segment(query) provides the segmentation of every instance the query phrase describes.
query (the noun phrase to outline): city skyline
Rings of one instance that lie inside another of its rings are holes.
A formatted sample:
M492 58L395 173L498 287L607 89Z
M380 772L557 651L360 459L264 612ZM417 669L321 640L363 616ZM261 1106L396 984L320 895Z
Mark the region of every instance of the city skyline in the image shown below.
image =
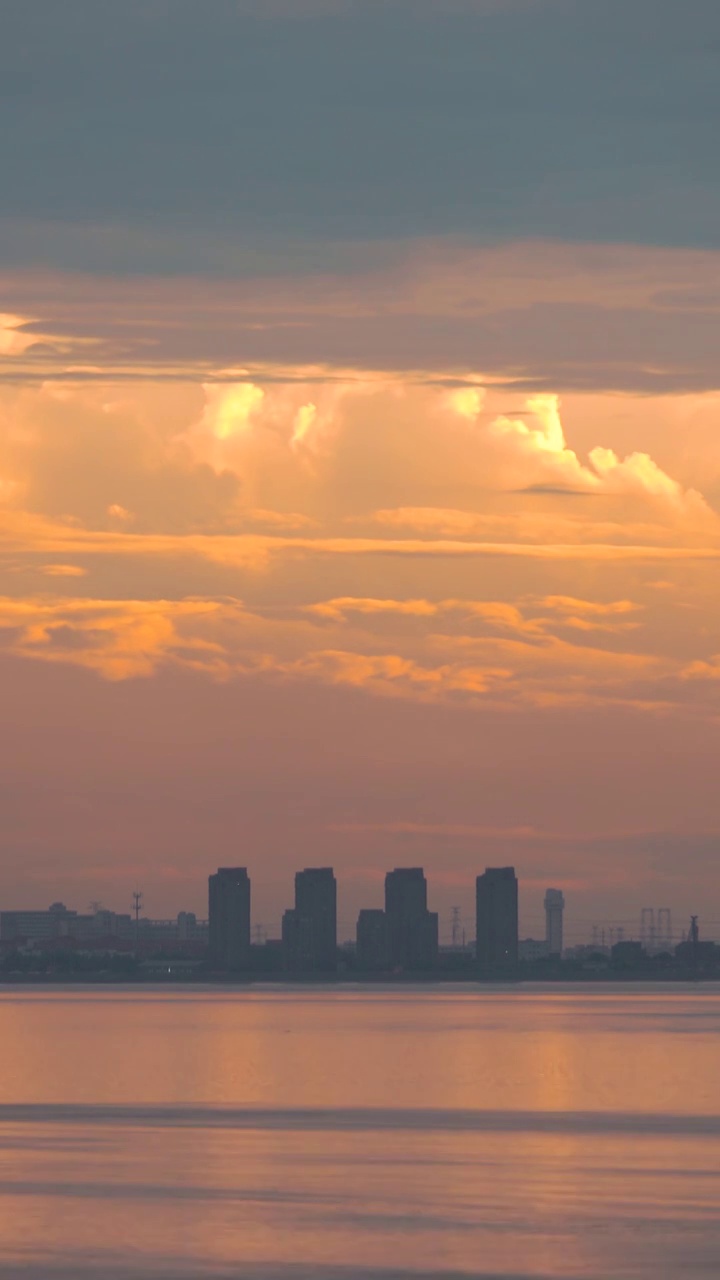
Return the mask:
M422 900L432 907L432 879L428 882L423 868L404 867L384 872L382 901L361 901L354 912L343 899L343 884L335 879L333 868L295 871L295 904L284 904L276 917L260 917L250 903L255 901L253 869L222 867L208 875L208 892L194 910L186 903L176 915L148 911L143 892L134 892L125 912L96 900L88 904L84 918L89 921L88 911L98 916L114 915L132 922L135 906L141 925L174 926L186 917L207 929L213 890L224 879L240 888L241 911L246 917L248 942L282 941L286 918L303 914L302 902L298 907L297 882L304 876L327 873L333 880L333 915L336 946L355 945L362 916L371 935L377 936L378 917L383 916L383 931L388 903L388 883L399 876L421 877L423 881ZM542 944L550 955L567 948L583 946L611 947L617 940L636 940L652 946L679 942L688 937L688 917L668 906L645 906L616 918L578 918L571 906L569 917L564 913L568 902L561 888L546 887L538 903L528 903L527 884L520 872L516 880L518 942ZM457 896L464 906L454 904L447 914L432 912L440 946L474 945L479 906L477 884L491 875L517 872L515 868L485 868ZM59 899L51 907L27 902L17 909L0 903L0 915L47 914L48 910L69 910ZM720 940L720 922L709 913L703 916L703 937ZM69 914L83 915L74 907ZM387 940L388 956L392 950Z
M452 910L451 945L440 942L438 915L428 909L428 884L422 867L393 868L385 874L384 908L361 908L352 939L342 940L338 933L337 884L333 867L299 869L294 875L294 903L283 912L280 938L273 937L251 916L252 884L246 867L222 867L208 876L208 920L183 910L174 921L142 917L143 892L133 892L133 913L117 914L94 902L85 916L57 901L45 911L0 911L0 966L10 981L41 980L45 977L121 981L359 982L385 981L438 982L596 981L600 975L615 980L715 979L720 968L720 945L702 933L697 914L676 937L670 908L642 908L639 940L627 928L593 926L591 941L566 946L564 940L565 897L562 890L549 886L544 895L545 937L521 939L519 925L519 881L513 866L489 867L475 877L475 922L468 938L457 907Z

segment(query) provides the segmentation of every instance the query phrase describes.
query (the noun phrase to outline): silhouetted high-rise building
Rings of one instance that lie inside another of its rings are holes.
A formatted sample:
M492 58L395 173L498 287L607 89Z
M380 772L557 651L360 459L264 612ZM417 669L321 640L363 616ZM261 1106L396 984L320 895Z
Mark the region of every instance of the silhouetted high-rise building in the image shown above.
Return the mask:
M250 958L250 910L251 886L246 868L221 868L209 878L209 942L211 954L216 963L227 969L243 969L248 967Z
M563 949L563 914L565 903L564 896L561 890L550 888L545 893L544 903L546 919L546 940L549 955L562 955Z
M291 968L327 972L335 972L337 964L337 886L332 868L309 868L295 874L295 906L293 911L286 912L283 921L283 938L285 945L286 966Z
M432 969L437 962L438 944L438 916L427 910L427 885L422 868L397 868L385 876L385 912L387 923L389 957L392 967L410 971L423 971Z
M500 868L487 868L484 874L476 878L476 953L479 966L486 971L514 970L518 961L518 883L513 866Z
M362 909L359 914L357 923L356 946L357 965L360 970L381 972L389 967L388 931L386 913L381 909Z

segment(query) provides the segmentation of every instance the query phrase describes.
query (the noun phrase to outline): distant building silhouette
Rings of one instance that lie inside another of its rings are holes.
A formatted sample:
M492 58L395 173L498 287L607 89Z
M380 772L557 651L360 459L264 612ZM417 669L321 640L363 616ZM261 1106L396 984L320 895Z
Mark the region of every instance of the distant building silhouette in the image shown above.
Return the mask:
M639 969L647 959L647 953L641 942L630 940L622 940L614 944L611 949L611 960L613 967L623 969Z
M282 947L284 968L290 971L302 973L311 971L315 968L313 947L312 928L310 920L294 909L289 909L284 912L282 920Z
M520 960L533 963L545 958L549 955L547 942L544 940L529 938L519 940L518 947L518 955Z
M485 972L501 972L515 969L518 961L518 883L513 866L500 868L487 868L483 875L478 876L476 882L476 953L479 966Z
M212 958L219 966L232 970L247 969L250 962L250 919L251 885L246 868L221 868L209 878L209 944Z
M177 930L179 939L183 941L193 940L198 934L197 922L197 918L194 912L180 911L177 917Z
M422 868L397 868L385 876L385 904L389 957L392 966L407 971L428 971L436 967L438 952L438 915L427 910L427 883Z
M367 971L385 971L389 966L389 955L387 917L385 911L378 909L362 909L358 917L356 939L356 959L358 968Z
M561 890L550 888L545 893L544 903L546 919L546 939L548 955L562 955L563 949L563 915L565 903L564 896Z
M54 903L47 911L0 911L0 940L4 941L17 940L46 941L50 939L69 935L78 917L78 913L67 909L62 903Z
M299 971L335 972L337 965L337 886L332 868L308 868L295 875L295 908L284 913L283 922L283 946L286 968Z

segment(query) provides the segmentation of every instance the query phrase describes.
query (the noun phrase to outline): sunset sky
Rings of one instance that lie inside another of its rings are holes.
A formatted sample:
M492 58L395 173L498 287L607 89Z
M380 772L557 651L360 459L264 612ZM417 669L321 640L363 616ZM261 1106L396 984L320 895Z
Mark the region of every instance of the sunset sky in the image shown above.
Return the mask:
M514 863L521 879L523 932L537 931L545 886L565 889L569 941L597 920L636 919L642 906L671 907L677 928L696 910L707 933L720 933L720 168L720 6L713 0L4 0L2 5L0 173L0 472L1 906L42 908L57 898L84 911L91 899L122 911L139 885L151 916L206 910L206 874L220 864L248 865L256 918L275 933L297 866L333 864L339 879L341 936L351 935L358 907L379 905L387 867L424 864L444 934L453 904L471 919L473 877L487 865Z

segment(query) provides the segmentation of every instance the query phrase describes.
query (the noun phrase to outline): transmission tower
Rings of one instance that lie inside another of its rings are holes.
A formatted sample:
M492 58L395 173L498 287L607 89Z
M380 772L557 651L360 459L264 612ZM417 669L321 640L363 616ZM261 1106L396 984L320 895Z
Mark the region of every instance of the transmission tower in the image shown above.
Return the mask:
M640 930L640 938L643 948L649 951L653 951L655 944L655 908L645 907L641 909Z
M659 908L657 918L657 940L658 944L662 949L671 948L673 939L672 923L671 912L670 908Z
M459 946L461 932L460 909L457 905L451 908L451 941L454 948Z

